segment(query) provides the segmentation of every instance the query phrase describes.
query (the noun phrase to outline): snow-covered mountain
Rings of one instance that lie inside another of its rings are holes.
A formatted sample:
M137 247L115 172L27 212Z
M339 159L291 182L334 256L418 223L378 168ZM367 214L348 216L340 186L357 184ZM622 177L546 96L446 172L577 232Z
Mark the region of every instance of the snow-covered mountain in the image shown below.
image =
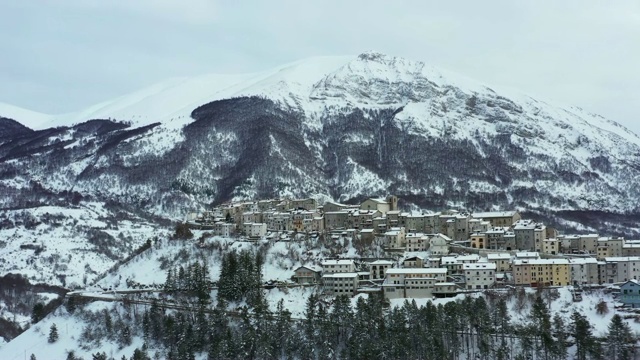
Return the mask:
M619 124L574 107L566 107L510 91L503 91L416 61L370 52L354 57L321 57L296 62L262 73L238 75L208 75L192 78L177 78L69 115L44 115L0 104L0 145L0 190L9 195L0 200L1 206L15 208L37 205L65 205L61 192L95 200L124 203L150 213L179 217L187 210L231 199L283 196L316 196L347 201L377 194L395 193L408 202L433 209L456 206L478 211L493 208L515 208L532 212L558 226L592 218L592 227L605 233L624 233L627 226L636 226L640 213L640 138Z

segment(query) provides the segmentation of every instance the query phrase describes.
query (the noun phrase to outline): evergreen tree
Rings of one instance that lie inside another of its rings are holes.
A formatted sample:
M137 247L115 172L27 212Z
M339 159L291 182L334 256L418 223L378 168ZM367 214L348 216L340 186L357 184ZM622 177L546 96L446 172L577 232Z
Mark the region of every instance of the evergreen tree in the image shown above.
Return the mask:
M37 360L35 355L33 354L30 355L30 360Z
M624 321L620 315L615 314L612 318L608 326L608 334L606 338L606 345L608 349L607 355L613 360L621 359L622 360L631 359L635 358L634 347L636 341L628 324Z
M555 343L551 333L551 319L549 311L541 295L535 297L535 301L532 307L531 317L533 322L538 343L538 349L543 353L543 358L547 359L553 351Z
M33 306L32 313L32 323L36 323L40 321L44 316L44 304L39 302Z
M99 352L92 354L92 360L107 360L107 356L105 352Z
M587 355L594 357L599 357L601 353L600 345L593 334L591 324L585 316L575 311L574 311L571 317L572 319L572 332L575 340L576 348L576 360L583 360L587 359Z
M556 314L553 319L553 325L552 327L553 331L553 335L556 339L555 346L553 350L553 356L557 359L565 359L567 356L567 352L568 334L567 327L563 318L558 314Z
M50 343L54 343L58 340L59 336L57 327L55 323L51 325L49 334L48 338L48 342Z

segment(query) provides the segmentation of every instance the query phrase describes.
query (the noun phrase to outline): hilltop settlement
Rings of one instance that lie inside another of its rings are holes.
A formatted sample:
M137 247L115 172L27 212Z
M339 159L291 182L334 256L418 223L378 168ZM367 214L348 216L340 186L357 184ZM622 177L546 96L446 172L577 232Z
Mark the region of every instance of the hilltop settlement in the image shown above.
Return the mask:
M250 240L295 241L301 237L329 237L335 241L347 237L364 246L378 246L383 249L378 258L345 257L328 259L303 265L293 271L292 280L302 284L319 285L326 294L351 295L362 293L381 293L386 299L450 297L462 292L471 292L508 286L557 287L570 285L576 288L609 284L622 286L621 303L634 306L640 302L637 297L624 295L633 288L640 286L637 280L640 275L640 240L604 237L597 234L577 235L559 234L557 230L530 219L523 219L518 211L505 211L468 213L452 210L437 212L404 212L399 210L397 196L382 198L368 198L358 205L351 205L329 202L319 206L315 199L280 199L227 203L205 212L188 214L186 222L191 228L206 230L218 236L239 237Z

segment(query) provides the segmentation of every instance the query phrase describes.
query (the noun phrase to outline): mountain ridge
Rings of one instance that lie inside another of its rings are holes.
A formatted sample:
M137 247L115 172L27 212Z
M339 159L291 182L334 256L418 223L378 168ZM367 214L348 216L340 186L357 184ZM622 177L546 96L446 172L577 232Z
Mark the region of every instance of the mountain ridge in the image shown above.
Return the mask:
M356 57L326 57L300 61L257 74L230 76L221 82L217 76L174 80L77 113L88 118L74 124L80 115L59 121L57 130L40 130L20 141L8 139L0 144L0 180L14 175L25 179L36 179L50 192L74 190L88 196L140 206L145 211L177 218L184 211L234 199L291 196L314 196L348 202L376 194L396 193L407 199L407 205L438 207L462 206L470 208L515 208L537 212L594 211L623 215L640 214L640 138L623 126L574 107L557 107L545 101L509 91L505 92L422 63L369 51ZM85 125L85 120L103 120L104 132ZM14 187L5 179L0 186Z

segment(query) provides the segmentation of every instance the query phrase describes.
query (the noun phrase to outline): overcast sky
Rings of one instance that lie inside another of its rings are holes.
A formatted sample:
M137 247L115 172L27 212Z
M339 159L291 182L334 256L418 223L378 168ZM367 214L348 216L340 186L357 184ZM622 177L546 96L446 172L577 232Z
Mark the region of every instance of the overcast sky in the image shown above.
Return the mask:
M207 73L255 72L308 57L322 55L352 55L371 50L422 61L460 73L491 85L509 86L533 95L579 106L621 123L640 134L640 1L635 1L434 1L297 1L125 0L67 0L57 1L8 0L0 2L0 101L46 113L59 113L73 111L130 92L171 77Z

